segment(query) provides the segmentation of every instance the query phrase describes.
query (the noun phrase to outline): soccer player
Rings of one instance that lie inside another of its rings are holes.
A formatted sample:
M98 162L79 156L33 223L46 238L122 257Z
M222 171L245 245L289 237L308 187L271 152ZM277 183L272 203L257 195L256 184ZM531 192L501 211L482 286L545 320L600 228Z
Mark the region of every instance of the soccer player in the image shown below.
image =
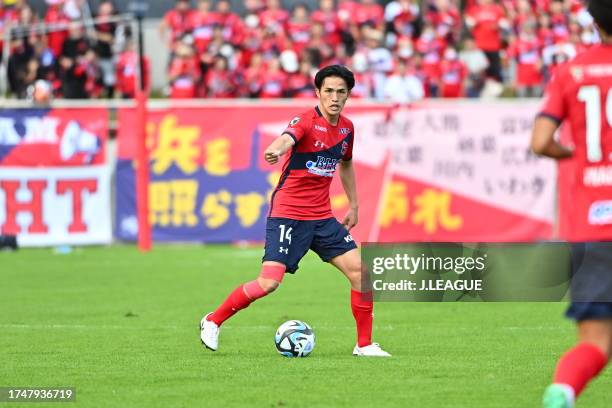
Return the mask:
M352 158L354 131L353 123L341 114L355 82L352 72L341 65L331 65L320 70L315 77L316 94L319 100L318 106L294 117L281 135L264 152L265 160L271 164L277 163L285 153L289 152L283 166L283 171L277 186L271 197L270 211L266 227L265 253L260 273L256 280L251 281L237 287L216 310L206 315L201 321L201 340L206 347L214 351L218 348L219 329L223 322L258 299L274 291L282 281L285 273L295 273L302 258L310 248L324 261L332 264L347 277L351 285L350 303L357 328L357 342L352 355L384 357L391 356L377 344L372 342L373 303L370 291L362 293L360 253L349 231L358 223L358 200ZM332 178L337 168L351 207L341 224L332 216L329 191Z
M560 160L572 157L570 164L576 173L570 187L573 194L571 216L580 222L580 231L570 231L569 237L570 241L609 241L612 236L612 221L610 216L612 193L612 182L610 177L593 178L588 175L595 173L609 175L612 168L612 0L591 0L588 9L598 27L602 43L581 54L565 65L558 68L547 88L544 105L534 124L531 146L535 153ZM574 267L574 275L572 281L572 303L567 312L567 316L576 320L578 331L578 344L561 357L555 371L553 383L545 390L543 404L545 408L571 408L587 384L601 372L608 363L612 354L612 242L587 242L572 245L572 260ZM570 129L574 149L569 148L554 139L554 133L563 120Z

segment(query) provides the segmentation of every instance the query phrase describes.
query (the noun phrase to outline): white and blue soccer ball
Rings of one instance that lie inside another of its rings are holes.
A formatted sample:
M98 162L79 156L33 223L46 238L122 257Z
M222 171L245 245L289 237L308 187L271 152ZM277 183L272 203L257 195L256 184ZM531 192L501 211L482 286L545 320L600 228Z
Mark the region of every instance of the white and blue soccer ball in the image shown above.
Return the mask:
M281 325L278 329L275 336L275 341L276 347L279 353L287 357L306 357L313 351L315 344L315 335L311 327L307 324L298 320L289 320Z

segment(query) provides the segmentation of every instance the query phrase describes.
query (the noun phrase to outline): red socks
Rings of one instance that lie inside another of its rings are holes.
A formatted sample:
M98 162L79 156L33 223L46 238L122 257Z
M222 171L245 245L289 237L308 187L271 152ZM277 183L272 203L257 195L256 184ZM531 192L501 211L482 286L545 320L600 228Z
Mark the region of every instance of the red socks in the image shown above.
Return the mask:
M599 374L600 371L606 366L608 359L604 352L594 345L586 343L580 343L562 356L558 363L553 382L556 384L565 384L573 388L576 398L581 393L589 381Z
M238 287L237 287L213 313L208 319L220 326L221 324L239 311L249 306L254 301L268 294L258 285L257 281L252 281Z
M351 289L351 309L356 322L357 332L357 345L360 347L368 346L372 343L371 336L372 338L373 307L372 294L371 292L363 293Z

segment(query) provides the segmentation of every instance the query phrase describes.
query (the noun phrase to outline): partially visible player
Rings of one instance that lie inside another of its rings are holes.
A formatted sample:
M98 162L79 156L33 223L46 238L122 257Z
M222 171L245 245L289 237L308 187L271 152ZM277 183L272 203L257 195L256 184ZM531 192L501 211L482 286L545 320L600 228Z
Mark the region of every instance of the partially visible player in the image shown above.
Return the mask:
M571 216L582 224L580 233L572 232L568 238L573 241L591 241L572 245L572 261L574 268L574 275L572 279L572 303L567 312L567 316L577 321L579 343L560 358L557 366L552 384L545 390L543 402L544 408L570 408L589 382L597 376L609 362L612 354L612 242L601 242L612 240L612 218L605 214L605 208L612 211L612 181L610 177L592 178L592 174L612 174L612 0L591 0L588 9L598 27L602 44L591 48L557 70L546 91L544 105L534 123L531 146L535 153L559 160L571 158L571 165L575 175L570 188L574 195ZM554 139L555 132L563 121L570 129L573 148L569 148Z
M217 350L219 330L223 322L258 299L271 293L280 285L286 272L294 274L302 257L311 249L324 261L332 264L347 277L351 285L350 304L357 328L357 342L352 355L362 356L385 357L391 356L377 344L372 342L373 303L370 291L363 293L361 279L362 275L359 251L349 231L358 223L358 202L354 170L351 162L354 136L353 123L341 114L355 82L353 73L341 65L331 65L320 70L315 77L316 96L320 99L317 106L293 118L286 129L264 152L264 159L271 164L275 164L288 152L278 184L272 195L266 229L265 251L260 274L257 279L238 286L216 310L206 315L200 322L202 343L211 350ZM341 224L332 216L329 189L335 170L339 169L341 181L351 207Z

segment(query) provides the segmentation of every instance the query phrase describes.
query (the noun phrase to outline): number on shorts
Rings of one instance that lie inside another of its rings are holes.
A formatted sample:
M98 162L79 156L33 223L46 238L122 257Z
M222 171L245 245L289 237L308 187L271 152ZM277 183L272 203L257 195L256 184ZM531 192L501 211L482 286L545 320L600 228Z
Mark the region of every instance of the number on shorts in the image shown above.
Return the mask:
M283 223L282 225L279 225L280 231L281 229L279 242L284 242L285 238L288 242L290 246L291 244L291 239L292 239L291 235L292 227L289 227L287 230L286 227Z

